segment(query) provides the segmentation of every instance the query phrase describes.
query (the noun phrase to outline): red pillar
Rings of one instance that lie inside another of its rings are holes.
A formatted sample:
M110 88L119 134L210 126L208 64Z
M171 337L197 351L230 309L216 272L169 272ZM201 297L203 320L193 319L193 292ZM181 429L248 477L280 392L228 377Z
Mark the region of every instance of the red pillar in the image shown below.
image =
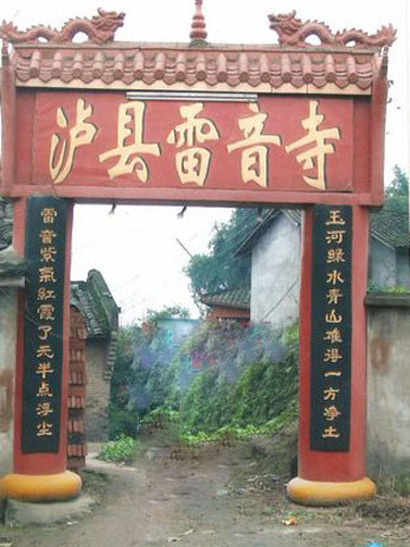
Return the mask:
M312 300L312 262L313 207L306 208L303 233L300 310L299 432L298 476L288 484L288 496L295 501L308 504L323 504L358 499L367 499L375 494L375 486L366 476L366 315L364 302L367 286L368 238L368 210L359 206L352 206L352 267L351 304L352 308L351 369L350 442L348 451L326 451L312 450L310 444L311 395L310 390L311 359L312 314L315 304Z
M68 413L67 402L69 350L70 279L71 239L73 212L73 206L69 205L67 210L65 268L63 314L62 384L59 447L57 453L43 452L23 453L21 448L22 416L23 365L24 351L24 329L25 295L23 290L19 296L19 304L16 358L16 382L14 406L14 465L13 474L7 475L0 480L0 493L5 497L31 501L61 500L75 496L81 490L81 479L76 475L66 470L67 456L67 417ZM15 202L13 243L15 250L20 254L24 254L25 237L26 199L21 199Z

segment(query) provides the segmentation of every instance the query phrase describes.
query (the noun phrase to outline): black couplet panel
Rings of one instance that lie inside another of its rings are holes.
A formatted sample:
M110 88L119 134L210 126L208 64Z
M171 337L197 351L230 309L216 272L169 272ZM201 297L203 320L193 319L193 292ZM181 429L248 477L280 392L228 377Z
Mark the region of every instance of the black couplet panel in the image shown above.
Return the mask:
M23 386L21 437L23 453L48 452L57 453L59 448L62 378L63 340L63 309L65 270L66 213L66 201L53 197L31 197L27 201L25 251L27 266L25 299L24 332Z
M348 206L338 206L318 205L314 207L312 252L312 310L311 320L312 332L311 336L310 415L310 449L320 451L348 451L350 442L351 369L351 342L352 314L351 309L352 279L352 208Z

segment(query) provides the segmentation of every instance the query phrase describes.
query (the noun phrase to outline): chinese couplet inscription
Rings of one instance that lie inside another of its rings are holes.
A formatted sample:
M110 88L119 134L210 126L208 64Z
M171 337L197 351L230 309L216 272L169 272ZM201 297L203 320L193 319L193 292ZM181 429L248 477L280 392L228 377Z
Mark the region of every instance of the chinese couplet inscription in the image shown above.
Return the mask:
M23 453L38 452L58 452L59 446L62 375L63 341L63 308L66 214L66 203L58 198L48 197L31 197L27 204L26 233L26 259L27 263L26 284L26 302L24 323L23 393L21 439Z
M351 315L352 237L352 209L348 206L332 206L318 205L314 207L313 226L312 291L311 380L311 397L310 444L312 450L331 451L348 451L350 440L351 359L351 339L352 319Z

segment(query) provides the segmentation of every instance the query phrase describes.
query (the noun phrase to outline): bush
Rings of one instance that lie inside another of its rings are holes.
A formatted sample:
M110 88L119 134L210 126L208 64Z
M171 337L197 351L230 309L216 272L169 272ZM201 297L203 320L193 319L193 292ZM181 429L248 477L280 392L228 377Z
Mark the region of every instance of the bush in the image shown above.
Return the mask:
M150 413L145 415L141 421L142 425L147 425L155 428L162 429L167 425L171 423L176 423L180 420L180 416L179 412L166 407L159 407L150 412Z
M110 413L111 438L123 432L134 438L140 423L160 427L166 422L178 420L188 441L194 436L226 438L247 436L259 432L274 432L296 415L288 409L295 409L298 389L297 365L298 357L298 326L294 325L281 333L273 331L269 325L258 325L245 328L233 321L224 321L217 323L205 322L181 348L171 346L165 332L156 326L151 329L132 328L124 334L118 360L120 365L118 379L111 394L115 396ZM192 361L202 362L202 370L193 370Z
M223 432L222 428L236 436L251 434L252 427L259 429L266 424L273 422L289 408L295 408L298 389L298 371L297 367L298 347L298 330L297 325L290 327L282 336L265 326L251 327L245 330L236 324L231 326L226 324L221 327L206 325L190 343L191 352L200 353L203 360L213 364L197 376L182 398L181 411L185 433L196 435L201 431L208 433ZM253 357L259 360L250 361Z
M213 431L229 423L232 417L232 384L229 383L226 375L223 370L218 367L213 367L199 374L193 382L187 392L182 401L182 419L184 427L192 433L196 433L201 430L208 431Z
M130 437L121 434L116 440L107 442L101 449L98 455L98 459L108 462L123 463L127 464L131 463L135 455L137 447L137 441Z
M140 425L140 421L138 413L135 409L124 407L126 408L121 408L111 402L109 406L109 439L117 439L119 436L124 435L128 437L135 438L138 433Z

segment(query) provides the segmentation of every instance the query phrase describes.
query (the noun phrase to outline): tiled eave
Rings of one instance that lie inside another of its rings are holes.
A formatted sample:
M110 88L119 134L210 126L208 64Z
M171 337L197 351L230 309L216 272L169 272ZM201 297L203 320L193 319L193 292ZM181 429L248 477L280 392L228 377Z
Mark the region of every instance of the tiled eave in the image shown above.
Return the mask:
M11 62L14 67L17 87L112 89L167 89L180 90L251 91L261 93L315 93L359 95L371 95L372 83L379 73L381 62L380 54L370 50L331 49L313 48L296 49L271 46L211 46L199 49L191 49L187 45L116 43L100 46L84 44L78 47L71 43L66 45L15 44Z

